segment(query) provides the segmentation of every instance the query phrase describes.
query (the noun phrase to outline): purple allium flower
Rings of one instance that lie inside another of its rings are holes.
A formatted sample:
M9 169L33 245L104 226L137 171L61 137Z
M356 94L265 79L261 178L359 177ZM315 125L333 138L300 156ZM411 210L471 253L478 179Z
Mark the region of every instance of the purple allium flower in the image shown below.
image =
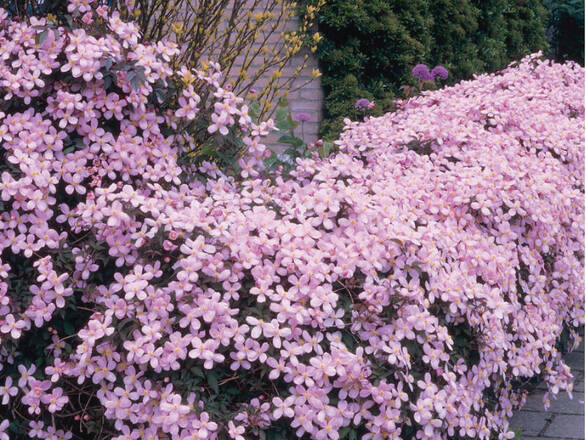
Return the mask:
M448 77L448 70L444 67L440 65L434 67L431 73L433 75L434 79L438 77L442 80L446 80Z
M428 66L424 64L417 64L412 70L412 75L421 81L428 80L433 80L433 76L430 72Z
M305 122L310 121L311 117L308 113L306 113L300 112L302 113L298 113L292 118L295 120L299 122Z
M354 106L357 110L361 110L370 109L374 108L375 104L367 99L365 98L361 98L356 101L356 102Z

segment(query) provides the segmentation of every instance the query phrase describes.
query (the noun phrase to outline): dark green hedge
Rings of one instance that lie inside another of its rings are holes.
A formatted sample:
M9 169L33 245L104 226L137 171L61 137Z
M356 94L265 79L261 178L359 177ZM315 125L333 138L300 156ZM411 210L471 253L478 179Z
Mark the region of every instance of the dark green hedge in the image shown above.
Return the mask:
M533 0L328 0L318 14L319 31L324 37L316 52L320 61L326 97L322 135L326 138L335 138L343 126L342 117L359 117L359 112L353 108L355 101L361 97L376 101L375 115L392 109L392 101L400 95L401 85L415 84L410 71L417 63L427 63L431 68L441 63L450 71L449 83L453 83L477 73L501 69L513 60L535 51L547 49L546 28L549 15L544 1Z
M550 0L546 2L550 12L550 27L548 31L551 41L551 54L557 61L574 60L584 66L584 0Z

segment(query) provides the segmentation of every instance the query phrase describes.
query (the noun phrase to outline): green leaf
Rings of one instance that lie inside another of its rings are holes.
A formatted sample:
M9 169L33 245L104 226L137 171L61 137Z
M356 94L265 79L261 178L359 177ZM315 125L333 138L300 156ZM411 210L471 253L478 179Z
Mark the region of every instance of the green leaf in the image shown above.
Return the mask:
M132 67L130 64L124 61L120 61L112 66L111 69L112 70L123 71L127 71L131 69Z
M271 170L277 167L281 162L278 158L276 154L273 152L270 157L265 159L264 162L265 167L269 170Z
M74 334L75 332L75 330L73 326L70 322L66 321L65 321L63 326L65 334L68 336Z
M107 90L111 87L112 83L112 79L111 75L107 74L108 75L104 75L104 89Z
M141 84L142 83L146 82L145 70L144 67L140 66L135 67L136 75Z
M275 124L279 130L287 131L291 131L295 129L298 125L298 123L294 121L291 117L290 111L287 105L279 105L276 111L275 116Z
M130 80L131 86L134 89L132 90L137 90L139 87L141 83L141 82L138 77L136 77L136 76L131 79L133 80Z
M297 127L297 123L293 121L286 120L276 124L279 129L279 130L288 131L292 131Z
M342 335L342 339L344 343L349 350L353 351L355 348L356 344L352 336L352 335L347 332L344 332Z
M137 90L140 85L141 84L145 81L144 70L141 70L137 68L133 70L129 70L129 71L127 75L127 81L129 81L133 90Z
M301 156L300 152L297 148L293 147L290 147L283 152L288 155L293 159L294 159Z
M278 107L275 114L275 119L277 122L286 121L289 114L289 112L288 108L284 107Z
M518 428L514 428L513 431L515 435L513 438L513 440L520 439L522 434L522 429Z
M219 389L217 376L215 372L211 371L210 371L206 373L207 378L207 382L211 389L217 394L219 393Z
M248 112L250 117L252 118L255 123L256 121L257 123L260 112L260 107L259 102L255 101L251 103L250 103Z
M298 148L304 146L305 144L303 140L297 137L288 135L282 135L278 140L278 142L296 147Z
M326 141L322 143L324 144L319 148L319 154L320 158L324 158L329 156L334 149L334 143L330 141Z

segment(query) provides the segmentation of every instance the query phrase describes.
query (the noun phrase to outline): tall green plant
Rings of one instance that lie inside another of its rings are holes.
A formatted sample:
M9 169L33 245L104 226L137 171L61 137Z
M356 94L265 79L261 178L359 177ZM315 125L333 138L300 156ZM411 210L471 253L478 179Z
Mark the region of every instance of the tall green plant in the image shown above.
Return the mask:
M432 41L430 30L433 22L428 0L333 0L327 2L317 14L320 33L326 36L318 46L317 55L321 62L322 84L326 91L325 120L322 132L329 137L333 137L341 130L343 117L354 113L354 104L357 98L366 98L377 101L378 112L388 110L398 90L398 86L408 80L410 68L416 63L429 55Z
M450 80L468 77L484 68L478 56L478 48L475 42L470 36L478 32L480 14L477 8L473 7L468 0L437 0L430 3L430 9L434 20L431 32L433 36L433 43L430 56L430 64L442 64L450 71Z
M390 110L395 97L401 96L402 85L414 85L416 81L411 75L411 70L415 64L443 65L449 70L451 83L470 77L475 73L498 70L525 54L547 48L546 33L547 11L542 0L496 0L488 2L484 0L330 0L317 14L320 32L324 37L318 47L317 54L321 62L322 82L326 92L325 117L321 134L326 138L335 138L343 126L343 117L354 116L354 104L359 97L373 100L378 104L374 114Z
M555 59L559 61L570 59L578 62L584 66L584 0L550 0L546 2L550 13L550 23L549 21L552 43L552 54Z

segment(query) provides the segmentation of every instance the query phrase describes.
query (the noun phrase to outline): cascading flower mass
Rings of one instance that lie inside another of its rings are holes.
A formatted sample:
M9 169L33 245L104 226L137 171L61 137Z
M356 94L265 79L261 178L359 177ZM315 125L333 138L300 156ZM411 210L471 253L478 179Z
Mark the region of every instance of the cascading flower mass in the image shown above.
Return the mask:
M340 152L326 159L299 159L290 179L262 171L267 151L260 138L274 127L271 122L254 123L243 100L218 85L219 70L172 72L167 62L178 50L172 43L141 44L136 27L101 8L95 13L88 1L71 3L83 8L83 24L71 29L55 28L45 21L16 22L0 12L0 200L0 419L0 431L36 438L143 438L206 439L226 438L399 439L511 438L507 420L526 395L520 384L537 374L545 378L552 394L572 389L572 377L559 351L577 343L576 329L584 323L584 144L583 69L574 63L559 65L531 56L504 70L402 102L399 111L361 123L350 122L337 142ZM198 146L190 144L190 122L207 110L210 137L239 133L246 151L240 160L241 180L226 174L212 164L185 165L178 156ZM206 81L217 102L204 110L189 83ZM178 84L175 107L163 105L163 95Z

